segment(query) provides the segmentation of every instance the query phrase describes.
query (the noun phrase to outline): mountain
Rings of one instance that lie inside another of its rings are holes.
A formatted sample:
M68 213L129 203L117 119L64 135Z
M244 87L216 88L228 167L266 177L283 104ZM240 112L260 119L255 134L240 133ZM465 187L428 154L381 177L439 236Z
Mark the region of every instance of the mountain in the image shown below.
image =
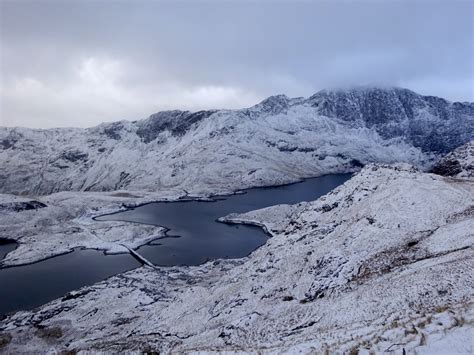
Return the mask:
M389 163L405 161L426 170L445 153L469 141L474 139L474 103L451 102L437 97L420 95L407 89L360 87L346 90L323 90L308 98L289 98L284 95L273 96L252 107L238 110L184 111L162 111L140 121L119 121L85 129L61 128L44 130L21 128L0 128L0 192L19 194L45 194L66 190L90 191L119 190L179 190L191 194L222 193L253 186L273 185L297 181L305 177L330 173L354 171L371 162Z

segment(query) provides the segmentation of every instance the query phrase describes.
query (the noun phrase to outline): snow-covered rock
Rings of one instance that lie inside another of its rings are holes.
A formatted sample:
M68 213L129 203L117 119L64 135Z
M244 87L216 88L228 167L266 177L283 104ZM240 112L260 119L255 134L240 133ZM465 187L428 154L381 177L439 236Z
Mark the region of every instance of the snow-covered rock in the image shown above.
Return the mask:
M430 171L439 175L457 177L474 177L474 141L471 141L456 149L445 156L436 163Z
M289 98L283 95L273 96L248 109L203 111L193 113L185 111L166 111L155 114L144 120L109 123L86 129L71 128L40 130L21 128L0 128L0 192L24 195L42 195L65 190L83 191L134 190L159 191L165 189L179 189L195 194L223 193L253 186L273 185L293 182L305 177L333 173L353 171L370 162L392 163L407 162L426 169L442 155L474 138L474 103L449 102L441 98L420 95L406 89L361 87L356 89L319 92L308 98Z
M406 164L391 166L370 164L343 185L318 200L294 205L280 205L240 215L228 215L225 220L263 225L272 236L265 245L244 259L215 261L197 267L151 268L145 267L125 273L74 292L31 312L19 312L0 321L1 351L17 352L101 350L119 352L124 350L189 352L194 351L301 352L400 351L404 349L427 353L442 349L463 352L472 351L474 276L474 182L470 179L450 178L424 173Z

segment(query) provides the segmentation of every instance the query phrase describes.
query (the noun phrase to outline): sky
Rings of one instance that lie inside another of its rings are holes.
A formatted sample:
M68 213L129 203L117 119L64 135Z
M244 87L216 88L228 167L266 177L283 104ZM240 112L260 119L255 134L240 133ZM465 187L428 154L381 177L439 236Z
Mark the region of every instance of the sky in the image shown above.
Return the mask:
M247 1L226 1L62 0L0 0L0 126L21 126L39 128L62 127L86 127L109 121L142 119L159 110L175 109L190 110L250 107L270 95L285 94L291 97L309 96L324 88L340 88L361 85L402 86L423 94L440 96L453 101L474 101L474 0L417 0Z

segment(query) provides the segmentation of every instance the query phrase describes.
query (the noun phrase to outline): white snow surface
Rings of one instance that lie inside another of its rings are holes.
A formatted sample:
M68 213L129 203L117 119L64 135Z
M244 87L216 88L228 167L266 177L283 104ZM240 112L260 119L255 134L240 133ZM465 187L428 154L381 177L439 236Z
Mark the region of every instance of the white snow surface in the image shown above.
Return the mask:
M124 121L122 138L118 141L104 137L100 126L87 132L74 129L64 129L58 132L24 129L16 129L33 148L28 150L28 143L19 149L0 151L0 161L8 170L8 177L2 187L3 192L18 194L44 194L64 190L114 190L118 189L159 191L165 189L181 189L197 195L228 192L254 186L275 185L293 182L306 177L357 170L348 163L353 158L363 162L372 161L389 162L404 161L424 165L428 159L421 151L402 142L386 143L370 129L345 127L336 120L320 116L311 119L311 108L297 106L287 114L263 117L259 120L244 120L237 112L223 111L212 115L182 137L175 137L167 131L162 132L155 142L145 143L135 134L136 128L133 123ZM64 161L61 156L65 150L87 154L88 163ZM291 151L279 151L278 146L283 149L307 148L314 151L309 152ZM98 151L98 147L107 149L104 153Z
M474 103L451 103L439 98L423 96L405 89L373 89L335 92L322 91L307 99L291 99L283 95L273 96L248 109L208 111L194 113L178 111L159 112L142 121L122 121L85 129L68 128L43 130L20 128L0 128L0 192L21 195L43 195L61 191L107 191L120 189L154 191L174 189L197 195L221 194L249 187L275 185L298 181L302 178L359 170L361 165L372 162L387 163L406 162L425 169L442 156L436 149L454 148L474 137Z
M0 335L4 352L116 351L205 352L211 351L281 353L348 352L358 350L362 353L391 351L424 353L472 353L474 277L474 180L466 178L448 178L422 172L408 165L370 165L343 185L316 201L291 205L280 205L240 215L228 215L223 220L262 225L272 236L267 243L245 258L210 262L197 267L151 268L145 267L112 277L100 283L72 292L68 297L53 301L33 311L18 312L0 321ZM54 195L49 202L62 200L66 204L68 194ZM107 196L109 202L117 197Z

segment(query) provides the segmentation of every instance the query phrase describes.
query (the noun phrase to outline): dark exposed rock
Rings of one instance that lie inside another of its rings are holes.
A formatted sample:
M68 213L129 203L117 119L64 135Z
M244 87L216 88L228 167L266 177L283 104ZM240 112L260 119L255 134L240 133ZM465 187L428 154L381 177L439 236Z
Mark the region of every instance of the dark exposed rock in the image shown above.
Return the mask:
M304 147L300 148L298 148L297 151L300 152L305 152L305 153L309 152L313 152L317 150L316 148Z
M152 345L145 345L141 351L142 354L151 355L159 355L160 353L160 352L155 350L150 346Z
M350 162L351 165L355 167L359 167L361 168L365 166L362 162L357 159L352 159Z
M0 141L0 147L4 150L10 149L10 148L14 149L16 143L20 141L23 137L23 135L15 130L16 129L12 129L12 130L8 135L7 137L1 140Z
M139 122L139 127L135 133L141 138L143 142L148 143L156 139L161 132L168 131L173 135L176 136L181 136L185 134L190 127L192 125L208 117L217 111L214 110L194 112L174 110L175 111L163 111L152 115L146 120Z
M252 118L253 118L262 113L271 115L275 115L286 111L289 107L290 99L285 95L275 95L267 98L258 104L251 108L247 110L247 114Z
M109 124L105 127L104 126L103 132L106 136L112 139L117 140L121 139L120 131L121 133L121 131L124 127L122 122L116 122Z
M440 175L445 176L456 176L458 175L466 177L470 177L474 176L474 140L459 147L442 158L431 168L430 172Z
M328 204L324 204L321 208L321 209L323 213L328 212L332 210L337 207L338 207L338 203L336 202L334 202L334 203L330 205Z
M436 164L435 165L431 170L431 172L438 175L447 176L454 176L460 173L462 170L460 162L457 160L445 160Z
M31 200L33 201L21 202L15 202L1 203L0 206L0 210L10 210L15 212L19 212L27 210L31 210L41 208L47 207L47 205L38 201Z
M316 322L314 321L310 321L308 322L303 324L299 326L292 328L292 331L300 330L306 328L310 327L316 324Z
M73 349L69 349L71 350L61 350L59 353L59 355L76 355L77 353L77 351Z
M115 190L117 190L120 188L126 187L128 183L129 183L131 179L130 177L130 173L129 173L122 171L120 174L119 180L115 186Z
M10 148L13 147L16 142L16 141L8 139L3 139L5 140L0 141L0 146L5 150Z
M60 157L65 160L72 162L82 161L87 160L88 156L88 154L80 151L78 150L70 150L72 151L67 151L62 153Z
M363 87L349 90L321 91L310 97L307 101L310 105L317 108L319 113L329 117L341 119L357 126L372 128L376 130L382 138L387 139L399 137L419 148L426 152L446 153L474 138L474 103L451 103L441 98L430 96L419 95L412 91L400 88L367 88ZM426 109L430 115L441 119L435 121L416 114L419 109Z

